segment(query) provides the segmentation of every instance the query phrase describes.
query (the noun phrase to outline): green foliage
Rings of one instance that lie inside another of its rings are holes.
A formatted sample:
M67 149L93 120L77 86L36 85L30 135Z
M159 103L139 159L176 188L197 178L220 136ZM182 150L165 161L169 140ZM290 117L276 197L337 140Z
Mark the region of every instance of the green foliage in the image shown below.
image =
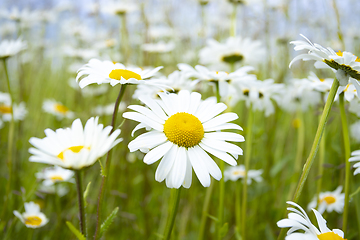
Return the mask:
M66 224L71 231L73 233L74 233L78 240L86 240L85 236L77 229L75 228L71 222L67 221L66 220Z
M119 207L116 207L107 218L101 225L100 232L100 236L106 231L113 222L114 218L115 218L117 213L119 209Z

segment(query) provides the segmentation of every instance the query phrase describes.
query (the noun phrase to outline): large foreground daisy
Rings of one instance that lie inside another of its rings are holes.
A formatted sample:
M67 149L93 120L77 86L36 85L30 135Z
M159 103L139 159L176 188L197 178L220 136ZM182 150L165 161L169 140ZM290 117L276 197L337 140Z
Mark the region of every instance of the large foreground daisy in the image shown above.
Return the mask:
M287 208L290 212L287 219L283 219L277 222L278 227L283 228L290 227L289 231L288 229L286 240L300 240L304 239L311 240L344 240L344 234L342 230L336 229L331 230L326 226L326 221L319 212L314 209L312 209L316 217L319 229L311 223L311 221L304 210L297 204L288 200L288 204L295 207L289 207ZM298 232L298 230L302 231L304 232Z
M75 119L70 128L63 129L61 128L54 131L50 129L45 130L46 137L42 139L33 137L28 141L36 148L30 148L29 151L33 155L28 159L32 162L40 162L59 166L64 168L78 170L93 164L102 156L118 143L122 141L122 139L116 139L120 133L119 128L110 134L112 127L108 126L104 128L102 124L98 124L98 117L92 117L87 122L84 129L80 120L81 119Z
M159 71L163 67L158 67L154 69L150 69L144 70L138 67L126 67L120 63L116 63L109 61L101 61L97 59L91 59L88 64L85 65L79 69L77 74L76 81L80 80L79 85L82 88L90 84L97 83L97 84L108 83L112 86L119 84L138 84L155 85L161 87L165 86L157 84L156 83L145 79L153 77L155 73Z
M237 114L233 113L227 113L221 114L227 107L224 103L216 103L215 98L209 98L203 101L199 93L183 90L176 94L159 93L161 100L157 100L144 96L139 98L147 107L132 105L127 107L137 112L125 112L122 117L141 122L134 130L135 131L141 128L151 129L150 131L139 136L128 144L131 152L138 150L147 153L144 158L145 164L151 164L162 158L155 174L155 179L160 182L166 179L166 186L170 188L179 188L182 184L186 189L191 186L193 168L199 180L204 187L210 186L210 174L217 180L221 180L222 174L219 168L207 152L224 161L231 165L235 166L237 157L243 153L241 148L225 141L244 142L244 137L238 134L230 132L221 132L221 130L228 129L243 130L240 126L229 122L238 118Z

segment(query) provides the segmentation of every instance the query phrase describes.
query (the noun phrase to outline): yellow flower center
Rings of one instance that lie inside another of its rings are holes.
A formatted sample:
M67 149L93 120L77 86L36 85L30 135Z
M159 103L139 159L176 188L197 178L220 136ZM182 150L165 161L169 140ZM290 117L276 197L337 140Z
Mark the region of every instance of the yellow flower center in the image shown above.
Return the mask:
M296 129L297 129L301 126L301 122L299 118L295 118L292 122L292 126Z
M318 79L322 82L324 82L326 80L323 78Z
M112 70L109 75L109 78L118 80L122 80L120 79L123 78L127 80L131 78L134 78L138 80L142 80L141 76L138 74L132 71L124 69L114 69L116 70Z
M335 53L339 56L343 56L342 50L341 52L339 49L339 51Z
M328 196L326 197L325 197L319 200L320 203L324 201L328 204L331 204L337 201L336 200L333 196Z
M238 176L244 176L245 175L245 171L235 170L237 171L233 171L233 175Z
M68 108L61 104L55 104L54 109L55 107L55 111L60 113L62 114L66 114L69 110Z
M54 182L59 181L63 181L64 180L61 176L57 175L55 175L49 178Z
M40 225L42 221L40 217L36 216L30 216L26 218L25 217L24 221L26 225L37 226L39 226Z
M326 232L328 233L323 233L317 236L319 240L347 240L343 238L333 232Z
M74 146L70 147L64 150L56 156L62 160L64 160L64 152L70 150L75 153L79 153L83 148L85 148L84 146ZM88 149L89 149L91 148L86 148Z
M181 112L173 115L165 121L164 128L164 132L168 140L181 147L190 148L188 147L193 147L200 142L204 135L204 129L202 124L198 118L191 114L183 112Z
M0 105L0 113L3 114L9 114L13 111L11 111L11 107L6 105Z

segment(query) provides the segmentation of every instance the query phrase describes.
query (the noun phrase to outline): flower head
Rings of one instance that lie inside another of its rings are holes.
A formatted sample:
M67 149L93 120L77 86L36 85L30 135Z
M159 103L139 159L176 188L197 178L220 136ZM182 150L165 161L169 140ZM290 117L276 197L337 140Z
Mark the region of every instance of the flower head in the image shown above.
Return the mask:
M288 200L288 204L295 207L289 207L287 208L290 212L287 219L283 219L277 222L278 227L283 228L290 227L289 231L288 229L286 240L299 240L303 239L316 240L326 240L330 239L339 240L344 240L344 234L342 230L336 229L330 230L326 225L326 221L319 212L314 209L312 209L316 217L319 229L311 223L311 222L305 211L297 204ZM296 231L301 230L305 232L298 232Z
M60 182L72 182L73 178L74 172L70 170L64 169L58 166L53 166L55 167L49 167L44 169L40 172L36 173L36 178L39 179L44 180L43 183L43 185L48 186L54 185L55 183Z
M360 150L355 150L357 151L353 151L351 154L352 157L349 158L349 161L352 162L360 161ZM353 168L356 168L354 172L354 175L358 174L359 172L360 174L360 162L358 162L353 165Z
M44 111L53 115L57 117L58 120L60 120L64 118L72 119L75 115L74 112L71 111L65 106L61 103L54 100L48 99L43 102L43 107L42 107Z
M309 210L316 207L317 205L317 201L319 201L318 204L318 210L322 215L325 211L330 212L335 211L339 213L341 213L343 210L345 198L345 194L341 193L342 189L342 186L339 186L335 191L331 192L332 191L322 192L320 193L318 199L316 195L310 203L309 202L308 208Z
M10 94L0 92L0 116L4 122L7 122L11 121L12 115L12 110L13 112L13 116L15 121L24 120L24 119L27 114L27 112L24 101L19 104L13 104L12 109L11 108L11 101Z
M20 39L14 40L4 40L0 42L0 59L4 59L15 55L19 53L21 51L27 48L27 44L19 38Z
M13 211L14 215L20 219L28 228L38 228L43 226L48 223L48 220L45 215L41 212L40 211L40 206L37 204L33 202L28 202L24 204L25 210L25 212L21 214L17 211Z
M237 166L232 166L227 168L224 172L224 180L227 181L227 180L236 181L239 179L243 179L245 176L245 166L243 165L239 165ZM248 173L247 184L251 184L252 180L254 180L257 182L261 182L262 180L261 173L262 175L263 170L248 170Z
M106 83L110 83L111 86L114 86L118 84L138 84L155 85L161 88L166 87L155 83L146 79L153 77L155 73L159 71L163 67L158 67L154 69L143 70L138 67L126 67L120 63L114 63L110 61L101 61L97 59L91 59L88 64L85 65L79 69L77 74L76 81L80 80L79 85L82 88L90 84L95 83L99 84Z
M166 179L166 185L170 188L178 188L182 185L187 188L190 187L192 179L192 167L202 185L206 187L210 186L210 174L217 180L221 179L222 175L220 169L206 152L207 152L232 165L237 165L235 160L243 152L241 148L225 141L241 142L245 140L240 134L219 131L226 129L233 129L242 130L240 126L229 122L239 118L235 113L228 113L220 114L227 108L225 104L216 102L215 98L210 98L202 101L199 93L184 90L176 94L159 93L161 100L156 100L149 97L143 96L139 98L147 107L132 105L127 107L137 112L124 112L123 117L140 122L133 131L146 127L150 131L139 136L128 144L131 153L137 150L147 153L144 158L144 163L151 164L162 158L155 174L155 179L160 182Z
M112 127L108 126L104 128L102 124L98 124L98 117L92 117L87 122L84 128L79 118L73 121L71 128L62 129L62 128L56 130L46 129L45 132L46 137L42 139L33 137L28 141L36 148L30 148L29 151L33 155L28 159L32 162L38 162L56 165L60 166L64 168L78 170L90 166L117 144L123 140L121 139L116 139L120 133L119 128L110 134Z

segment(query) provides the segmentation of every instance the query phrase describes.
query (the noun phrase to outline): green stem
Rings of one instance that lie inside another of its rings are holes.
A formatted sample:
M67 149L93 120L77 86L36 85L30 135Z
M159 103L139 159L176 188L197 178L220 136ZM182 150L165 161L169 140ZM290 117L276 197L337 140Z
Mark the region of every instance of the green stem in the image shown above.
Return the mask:
M237 3L233 3L233 10L231 16L231 22L230 33L230 37L235 37L236 35L236 23L237 17L236 19L237 15Z
M109 174L109 169L111 164L112 148L107 154L105 168L105 174L106 175L102 176L102 180L99 193L97 205L97 219L95 232L94 236L94 240L98 238L100 233L101 218L102 206L102 201L104 193L104 189L106 184L106 180ZM112 134L115 130L115 126L118 113L119 106L125 92L125 90L127 86L127 84L122 84L120 89L119 94L115 103L111 126L112 126L112 131L111 129L110 134Z
M316 209L317 209L319 201L319 195L321 191L322 185L322 177L324 168L323 166L325 158L325 151L326 133L324 128L323 136L321 139L320 145L319 148L319 165L318 174L319 180L318 178L317 193L316 192L317 200L317 204Z
M236 223L236 227L239 231L241 228L241 194L241 181L236 181L235 183L236 187L235 198L235 211Z
M309 173L317 152L323 132L333 103L337 90L339 86L339 80L335 79L330 90L324 109L322 114L320 120L315 137L313 143L309 156L303 168L303 171L300 178L292 201L297 202L300 196L306 180ZM283 228L280 233L278 240L283 239L286 233L284 228Z
M198 240L203 240L204 238L206 223L208 213L210 204L210 201L214 184L213 180L210 185L207 189L206 193L203 207L202 211L202 215L201 220L199 233Z
M348 210L349 201L350 179L351 174L350 169L350 163L348 160L350 157L350 146L349 131L348 126L345 109L344 97L344 93L341 93L339 97L339 101L341 118L343 134L344 147L345 155L345 202L343 214L343 225L342 229L345 235L346 235L347 226Z
M77 190L78 200L79 209L80 221L80 229L81 233L85 236L86 239L86 222L85 211L83 194L83 190L82 175L81 170L76 170L75 173L75 177Z
M167 222L164 234L164 238L165 240L169 240L171 236L173 226L174 226L176 216L179 204L180 198L181 187L178 189L172 189L170 202L169 209L168 221Z
M4 70L6 77L7 84L10 97L10 104L11 118L9 128L8 142L8 146L7 150L8 152L7 163L9 174L9 178L6 187L6 197L4 203L2 207L3 211L2 212L2 218L0 219L4 219L6 212L7 209L12 209L10 200L12 195L11 192L12 185L13 181L13 147L14 139L15 125L13 111L13 99L14 101L13 95L11 89L7 66L6 62L6 58L4 58L3 61ZM9 204L10 202L10 206L6 206Z
M248 176L248 172L249 168L252 149L252 130L254 114L253 112L252 105L250 105L248 111L248 118L246 136L246 145L245 166L245 174L243 182L243 191L242 202L241 217L242 215L241 222L241 233L242 239L246 239L246 225L247 195L247 189L248 183L247 185Z

